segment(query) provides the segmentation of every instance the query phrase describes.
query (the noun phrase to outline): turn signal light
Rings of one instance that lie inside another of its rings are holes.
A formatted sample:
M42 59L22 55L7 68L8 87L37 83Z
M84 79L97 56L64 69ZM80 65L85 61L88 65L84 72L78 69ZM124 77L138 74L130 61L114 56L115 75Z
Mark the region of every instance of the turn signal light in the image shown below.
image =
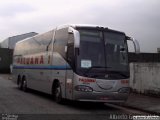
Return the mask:
M88 92L92 92L93 90L91 87L83 85L77 85L75 88L76 91Z
M129 82L129 80L121 80L121 84L128 84Z

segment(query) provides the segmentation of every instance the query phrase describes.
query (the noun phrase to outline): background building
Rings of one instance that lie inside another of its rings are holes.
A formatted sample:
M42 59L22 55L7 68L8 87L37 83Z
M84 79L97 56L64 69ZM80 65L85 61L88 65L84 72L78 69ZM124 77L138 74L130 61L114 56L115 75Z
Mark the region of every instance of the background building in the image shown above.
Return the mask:
M0 47L3 48L14 49L15 45L17 42L26 38L34 36L38 34L39 33L31 32L29 33L23 34L10 37L2 41Z
M10 71L10 66L12 63L12 61L13 57L12 59L13 51L14 50L5 48L0 48L0 73L9 73Z
M0 45L0 73L10 73L11 70L10 69L12 66L12 61L13 59L12 55L13 57L13 52L15 45L17 42L27 38L30 37L37 35L39 33L31 32L29 33L18 35L11 37L8 38L2 41Z
M157 48L157 52L160 53L160 48Z

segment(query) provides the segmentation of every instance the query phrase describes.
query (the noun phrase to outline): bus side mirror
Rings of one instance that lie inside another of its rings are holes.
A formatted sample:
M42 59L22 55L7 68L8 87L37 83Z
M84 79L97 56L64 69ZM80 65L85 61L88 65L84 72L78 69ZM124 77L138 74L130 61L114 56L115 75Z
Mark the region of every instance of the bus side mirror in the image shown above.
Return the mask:
M65 53L67 53L67 51L68 47L66 45L65 47Z
M134 45L135 53L138 54L140 53L140 47L139 43L136 39L129 37L127 37L127 41L128 40L132 41Z
M79 56L80 53L79 48L75 48L75 53Z
M74 36L74 48L79 48L80 44L80 35L79 31L78 31L71 27L69 27L68 32L69 34L73 34Z
M123 51L121 52L125 51L125 49L123 46L121 49L120 47L120 51Z
M68 31L69 34L73 34L73 29L71 28L69 28Z
M46 51L48 51L49 46L47 44Z

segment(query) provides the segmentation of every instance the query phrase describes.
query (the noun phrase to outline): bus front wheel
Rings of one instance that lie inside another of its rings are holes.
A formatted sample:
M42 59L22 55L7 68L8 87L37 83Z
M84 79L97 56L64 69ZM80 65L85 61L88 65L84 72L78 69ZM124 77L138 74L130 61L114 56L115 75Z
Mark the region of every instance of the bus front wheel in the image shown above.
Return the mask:
M55 99L57 103L61 103L62 101L62 99L61 88L62 87L58 86L55 91Z
M62 93L60 84L58 83L55 90L55 101L58 103L63 103Z

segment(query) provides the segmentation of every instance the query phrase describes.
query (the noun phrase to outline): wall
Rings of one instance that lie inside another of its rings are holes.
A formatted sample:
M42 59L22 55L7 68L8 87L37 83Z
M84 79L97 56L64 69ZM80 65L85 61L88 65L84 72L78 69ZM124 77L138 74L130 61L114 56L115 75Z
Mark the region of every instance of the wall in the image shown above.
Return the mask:
M137 54L133 53L129 53L129 61L130 63L134 62L147 63L153 63L154 62L155 63L160 62L160 53L143 53Z
M130 85L133 90L134 91L139 92L137 93L152 94L159 94L160 96L160 63L130 63L130 76L131 74L130 81Z
M0 48L0 73L10 73L10 64L12 64L12 58L13 50L12 50L5 48Z
M14 49L15 45L17 42L30 37L37 35L39 33L31 32L29 33L23 34L15 36L10 37L6 39L1 42L1 48L5 48Z

